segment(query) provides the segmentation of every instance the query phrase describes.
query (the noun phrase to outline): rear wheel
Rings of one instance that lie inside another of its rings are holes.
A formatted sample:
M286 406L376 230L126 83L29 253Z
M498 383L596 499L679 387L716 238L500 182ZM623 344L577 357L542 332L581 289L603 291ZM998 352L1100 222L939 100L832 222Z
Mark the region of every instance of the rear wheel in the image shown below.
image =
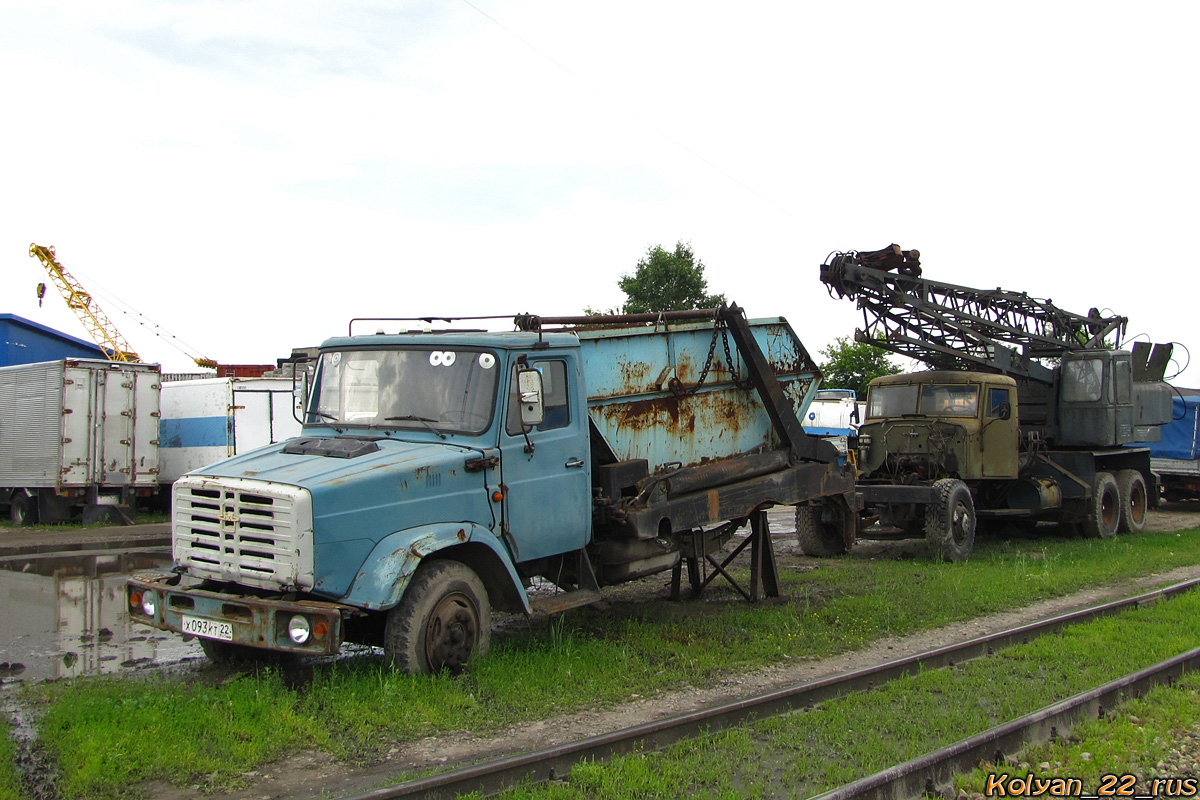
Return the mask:
M1116 478L1110 472L1097 472L1095 476L1092 496L1088 501L1088 514L1081 526L1084 536L1090 538L1111 539L1117 534L1121 517L1121 495Z
M927 540L932 556L946 562L966 561L972 551L975 537L976 515L970 490L963 482L956 479L941 479L934 483L933 488L936 494L935 502L927 507L925 517L926 521L925 530Z
M847 543L854 541L856 520L855 515L843 501L831 499L823 503L808 503L797 506L795 515L797 536L801 550L806 555L814 557L828 557L846 553Z
M1138 533L1144 529L1149 502L1149 496L1145 479L1140 471L1129 469L1120 471L1116 474L1120 503L1119 533Z
M485 654L490 643L491 612L485 588L476 574L464 564L450 560L422 562L398 605L389 611L385 627L384 647L387 660L397 669L414 674L434 673L443 669L458 672L466 668L471 660Z

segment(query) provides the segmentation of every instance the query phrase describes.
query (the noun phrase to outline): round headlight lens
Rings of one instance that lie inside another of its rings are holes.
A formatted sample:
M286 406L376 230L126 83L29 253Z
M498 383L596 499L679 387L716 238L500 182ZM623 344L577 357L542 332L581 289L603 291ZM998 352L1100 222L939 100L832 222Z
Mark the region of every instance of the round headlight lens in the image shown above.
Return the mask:
M308 618L302 615L295 615L289 620L288 633L289 637L294 643L302 645L308 641L311 635L311 626Z
M146 615L152 617L156 616L157 600L156 593L152 591L145 591L142 596L141 603L141 610Z

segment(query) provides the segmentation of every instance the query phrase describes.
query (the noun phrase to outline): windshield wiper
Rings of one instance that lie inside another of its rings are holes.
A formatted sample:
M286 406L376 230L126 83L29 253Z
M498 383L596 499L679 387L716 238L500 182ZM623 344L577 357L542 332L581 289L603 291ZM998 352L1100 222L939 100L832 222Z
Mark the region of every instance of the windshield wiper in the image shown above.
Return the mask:
M410 415L387 417L383 421L417 421L423 423L428 430L439 436L443 440L447 438L445 434L429 424L437 420L429 418L410 414Z

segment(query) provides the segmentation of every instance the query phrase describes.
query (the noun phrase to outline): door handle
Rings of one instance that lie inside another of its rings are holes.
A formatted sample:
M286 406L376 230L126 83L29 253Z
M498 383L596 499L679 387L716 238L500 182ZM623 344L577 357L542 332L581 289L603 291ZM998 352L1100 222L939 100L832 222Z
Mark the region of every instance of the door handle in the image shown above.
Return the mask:
M569 460L565 464L565 468L582 468L584 465L584 461L578 458L574 458Z

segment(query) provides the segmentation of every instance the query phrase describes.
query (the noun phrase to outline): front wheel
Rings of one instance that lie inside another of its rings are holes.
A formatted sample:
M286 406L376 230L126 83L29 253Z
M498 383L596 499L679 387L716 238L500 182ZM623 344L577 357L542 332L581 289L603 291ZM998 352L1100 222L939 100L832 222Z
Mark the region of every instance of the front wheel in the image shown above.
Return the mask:
M1118 531L1122 533L1139 533L1144 529L1149 503L1149 496L1145 479L1140 471L1133 469L1120 470L1116 475L1121 509Z
M400 603L388 612L384 642L385 656L394 668L413 674L435 673L445 669L455 673L465 669L471 660L485 654L490 643L491 611L484 586L476 574L462 563L450 560L423 561L406 590Z
M197 637L205 656L211 661L218 664L247 665L262 662L270 663L271 657L277 655L270 651L223 641Z
M797 537L801 550L805 555L813 557L828 557L846 553L849 542L853 542L856 534L856 516L844 502L834 499L819 504L809 503L796 506L795 520Z
M925 530L927 542L934 557L946 562L966 561L973 548L976 529L976 515L970 490L962 481L955 479L940 479L932 485L936 495L934 503L927 507L925 517Z

